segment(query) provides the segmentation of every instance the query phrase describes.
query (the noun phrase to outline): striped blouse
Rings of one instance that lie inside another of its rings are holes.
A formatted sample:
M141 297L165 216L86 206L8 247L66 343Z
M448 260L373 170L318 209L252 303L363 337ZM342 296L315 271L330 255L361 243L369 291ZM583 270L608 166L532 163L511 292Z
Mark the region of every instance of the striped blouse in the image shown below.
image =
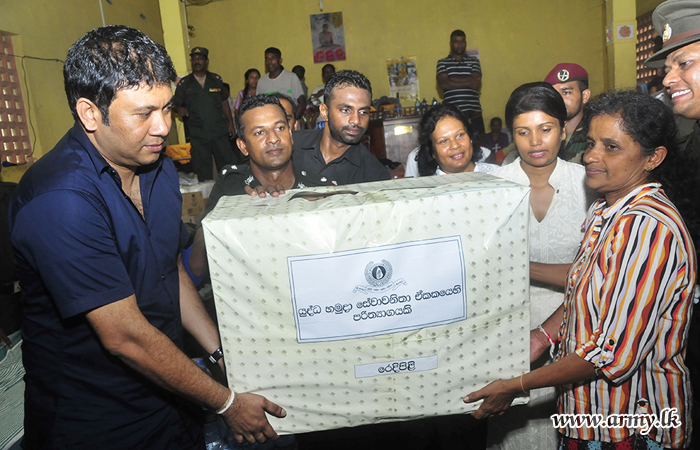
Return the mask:
M563 322L559 334L561 346L558 358L574 353L595 365L599 377L592 381L559 387L559 414L598 414L607 419L614 414L656 414L659 418L664 408L674 408L682 426L675 428L651 427L649 437L667 448L687 448L690 431L691 394L688 370L684 362L694 286L696 278L695 253L689 234L677 210L660 188L659 184L644 184L609 207L603 198L590 207L586 223L586 231L576 258L568 274ZM577 428L568 426L558 430L570 438L611 442L623 440L640 428L587 427Z

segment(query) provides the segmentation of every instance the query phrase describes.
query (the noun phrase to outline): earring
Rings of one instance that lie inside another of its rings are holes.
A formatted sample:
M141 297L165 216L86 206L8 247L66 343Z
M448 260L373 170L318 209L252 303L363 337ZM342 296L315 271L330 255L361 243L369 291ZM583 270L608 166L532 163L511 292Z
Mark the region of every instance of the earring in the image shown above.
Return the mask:
M645 169L648 173L649 172L653 171L654 168L651 166L650 166Z

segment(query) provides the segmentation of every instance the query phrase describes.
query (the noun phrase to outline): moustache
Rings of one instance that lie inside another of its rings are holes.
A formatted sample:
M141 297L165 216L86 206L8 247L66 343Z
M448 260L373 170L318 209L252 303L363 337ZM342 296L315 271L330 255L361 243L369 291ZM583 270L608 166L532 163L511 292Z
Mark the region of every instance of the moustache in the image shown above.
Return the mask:
M344 131L348 131L351 130L356 131L360 131L364 132L365 130L365 128L358 126L352 125L348 125L350 126L345 126L340 130Z

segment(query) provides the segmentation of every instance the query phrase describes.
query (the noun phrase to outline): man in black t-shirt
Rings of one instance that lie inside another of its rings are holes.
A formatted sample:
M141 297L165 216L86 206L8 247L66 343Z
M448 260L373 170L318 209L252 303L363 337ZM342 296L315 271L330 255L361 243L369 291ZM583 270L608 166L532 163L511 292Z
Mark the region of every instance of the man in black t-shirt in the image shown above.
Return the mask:
M224 168L211 191L205 211L205 215L212 211L221 197L227 195L242 195L248 193L247 188L251 188L249 194L264 197L267 193L254 190L260 186L275 186L276 192L271 196L277 196L289 189L302 189L306 187L336 185L335 181L294 167L292 163L292 136L287 115L278 98L273 96L258 95L244 99L236 119L236 128L238 132L237 144L244 155L250 158L249 164L231 165ZM203 232L201 226L195 234L189 261L190 269L195 276L202 276L208 271Z
M324 98L324 102L320 107L321 118L327 123L323 130L305 130L294 133L294 148L293 161L297 167L320 174L335 180L340 184L350 184L386 180L390 179L389 170L360 142L368 127L372 96L371 84L367 78L358 72L350 70L343 70L333 75L326 84Z

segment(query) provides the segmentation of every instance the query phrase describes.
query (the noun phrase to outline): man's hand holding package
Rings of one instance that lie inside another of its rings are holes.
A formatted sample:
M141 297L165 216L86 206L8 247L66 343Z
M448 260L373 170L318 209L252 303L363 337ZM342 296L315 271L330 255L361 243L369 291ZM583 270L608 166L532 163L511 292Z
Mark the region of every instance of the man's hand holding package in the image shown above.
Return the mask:
M279 438L278 434L274 430L268 421L266 415L268 413L276 417L281 418L286 417L286 412L283 408L259 395L247 393L236 393L234 401L230 408L223 414L223 418L228 427L233 431L237 442L242 443L245 441L252 443L257 442L262 443L269 439L275 440Z
M278 197L280 195L285 193L285 189L282 185L270 186L263 186L261 185L254 188L247 186L245 188L246 193L252 196L258 196L262 198L266 197L267 193L274 197Z

